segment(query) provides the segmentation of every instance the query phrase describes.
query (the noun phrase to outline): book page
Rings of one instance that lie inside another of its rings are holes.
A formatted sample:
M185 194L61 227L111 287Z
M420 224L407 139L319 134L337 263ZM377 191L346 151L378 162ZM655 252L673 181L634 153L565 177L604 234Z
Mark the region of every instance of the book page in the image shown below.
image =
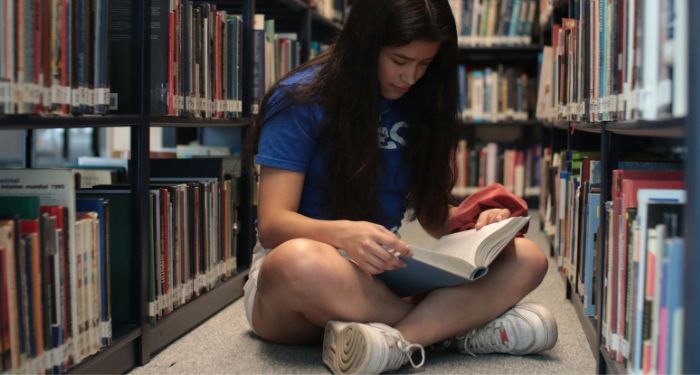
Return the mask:
M528 222L529 218L517 217L512 217L501 221L490 224L478 230L472 229L447 235L438 240L431 250L437 253L454 256L462 259L475 266L485 266L485 264L479 264L478 259L493 258L485 256L487 254L477 255L481 251L487 251L491 250L490 244L497 247L501 245L505 246L520 229ZM483 242L487 247L482 246ZM507 240L504 245L504 240ZM478 250L481 248L485 250Z

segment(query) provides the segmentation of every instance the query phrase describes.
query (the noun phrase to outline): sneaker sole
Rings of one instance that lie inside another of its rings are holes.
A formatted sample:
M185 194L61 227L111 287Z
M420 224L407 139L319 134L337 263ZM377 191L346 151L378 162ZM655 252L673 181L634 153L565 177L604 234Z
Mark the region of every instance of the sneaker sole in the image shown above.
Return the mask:
M366 337L360 324L334 321L329 321L325 327L322 358L325 365L335 374L365 373L367 365L366 361L368 358Z
M539 316L545 327L545 339L542 345L531 349L531 354L539 353L550 349L555 346L558 338L558 330L555 318L549 310L542 306L534 303L524 303L518 305L518 308L525 309L534 313Z

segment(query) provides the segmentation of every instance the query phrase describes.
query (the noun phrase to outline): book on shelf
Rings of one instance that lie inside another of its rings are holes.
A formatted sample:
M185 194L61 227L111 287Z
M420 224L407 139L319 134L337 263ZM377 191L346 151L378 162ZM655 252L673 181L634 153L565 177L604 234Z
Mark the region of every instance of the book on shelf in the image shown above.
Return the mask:
M0 74L0 114L39 114L43 115L96 114L106 114L110 89L107 77L109 66L109 2L105 0L77 1L73 3L64 1L28 1L6 0L0 10L1 33L6 36L0 44L1 65Z
M319 14L320 16L333 21L343 21L343 16L344 0L309 0L308 3L310 8Z
M529 78L522 68L500 64L493 67L481 67L462 65L458 65L459 103L461 116L464 121L475 122L524 121L528 119L531 106L529 99L533 80Z
M534 192L538 189L540 181L540 147L531 147L523 150L517 149L502 149L499 144L493 142L483 145L470 146L467 140L460 140L455 155L455 165L457 177L453 194L461 196L469 194L470 189L476 189L487 186L495 182L501 183L510 191L519 196L535 195Z
M655 340L651 337L654 331L658 332L660 321L653 317L654 306L658 302L654 294L654 289L660 281L656 279L657 265L657 257L663 256L662 245L665 235L656 231L657 224L665 223L665 218L672 214L677 217L682 213L682 206L686 201L685 191L681 189L683 183L671 185L669 182L660 187L658 181L654 184L650 181L636 190L635 199L638 206L634 227L635 237L640 238L632 250L632 258L628 265L631 270L631 279L628 283L630 296L630 300L626 308L626 324L631 327L626 332L626 340L629 350L624 360L630 370L637 371L648 371L656 361L657 351L653 350L652 344ZM679 222L676 218L676 228L667 228L672 237L678 235L677 226ZM672 272L682 272L682 268L678 268ZM679 293L678 289L672 293Z
M658 188L677 189L683 187L682 172L678 171L628 170L615 169L613 173L612 184L612 230L608 233L612 246L607 247L609 264L607 273L609 289L608 297L609 303L605 305L609 309L611 329L611 334L619 339L613 339L610 349L611 356L621 363L627 357L625 347L628 347L629 340L624 334L626 328L629 323L625 318L629 300L628 294L634 290L623 287L627 284L627 277L639 271L628 270L634 259L638 259L632 241L628 234L629 221L632 216L628 214L631 209L638 209L637 193L641 189ZM643 239L639 245L643 246Z
M150 79L150 114L157 116L190 116L198 118L232 118L239 117L242 110L240 85L241 79L240 63L241 53L242 19L240 15L233 15L217 9L216 4L181 0L152 0L150 8L152 21L150 25L151 36L150 41L151 72Z
M458 232L443 236L429 249L408 245L413 253L412 257L399 256L408 265L404 268L390 271L386 271L379 276L386 284L400 296L417 295L434 289L459 285L477 280L486 275L491 264L518 233L529 221L529 217L512 217L496 223L490 224L478 230L474 229Z
M638 0L624 0L612 2L605 0L577 1L569 2L571 18L564 18L552 26L551 49L545 48L540 78L546 83L540 85L538 118L548 120L585 121L589 122L610 121L655 120L684 117L687 112L688 68L688 21L687 16L688 0L665 2Z
M98 351L111 340L111 317L106 300L109 296L106 268L108 252L104 239L109 236L101 225L110 221L108 216L99 207L85 206L75 198L77 184L75 172L67 169L47 170L43 169L0 170L0 216L5 233L2 249L4 254L2 269L4 275L15 274L15 282L3 283L2 294L7 296L7 322L14 322L10 331L8 345L10 361L4 370L26 372L63 371ZM8 239L8 234L15 236Z
M253 97L251 113L255 114L259 111L259 106L265 93L282 77L301 63L301 44L296 33L277 33L274 19L266 18L266 14L255 14L253 28L253 58L254 62L252 79Z
M536 0L494 0L490 1L468 0L449 0L455 19L460 47L518 45L531 45L533 25L535 21L536 9L537 4Z

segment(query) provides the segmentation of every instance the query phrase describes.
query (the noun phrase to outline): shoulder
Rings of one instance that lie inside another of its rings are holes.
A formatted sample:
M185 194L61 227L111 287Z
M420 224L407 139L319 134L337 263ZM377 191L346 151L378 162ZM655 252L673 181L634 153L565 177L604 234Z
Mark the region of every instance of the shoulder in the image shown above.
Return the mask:
M298 71L285 79L279 83L279 86L290 87L308 84L314 80L319 69L318 67L310 67L303 70Z
M290 117L307 122L318 123L323 113L322 108L319 104L311 102L299 102L294 98L295 90L306 84L312 82L317 70L316 68L310 68L297 72L279 83L269 97L265 111L265 123L281 118L291 119Z

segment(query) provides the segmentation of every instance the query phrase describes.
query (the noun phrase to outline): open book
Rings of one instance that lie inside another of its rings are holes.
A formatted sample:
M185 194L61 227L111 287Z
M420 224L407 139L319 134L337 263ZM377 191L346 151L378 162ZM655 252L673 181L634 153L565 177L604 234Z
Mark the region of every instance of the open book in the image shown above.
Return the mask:
M488 271L488 267L517 234L529 221L530 217L512 217L501 221L490 224L478 230L474 229L450 234L442 237L429 250L408 244L413 252L413 257L400 256L402 260L407 264L406 268L383 272L378 277L382 280L396 293L401 297L418 294L439 288L464 284L474 281L484 276Z

